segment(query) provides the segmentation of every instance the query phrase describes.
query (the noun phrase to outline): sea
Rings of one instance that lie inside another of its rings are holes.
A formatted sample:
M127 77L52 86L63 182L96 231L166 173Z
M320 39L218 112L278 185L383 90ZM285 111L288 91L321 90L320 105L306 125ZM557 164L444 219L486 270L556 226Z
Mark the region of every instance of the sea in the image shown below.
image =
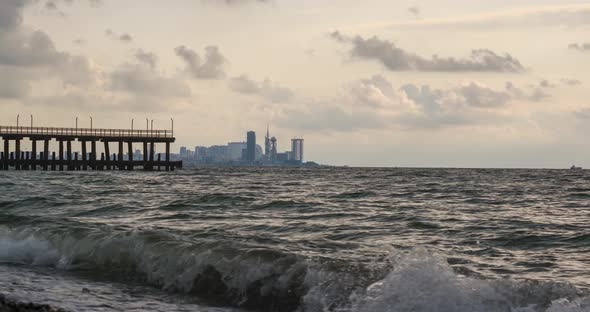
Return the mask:
M539 312L590 311L590 171L572 170L349 168L332 167L288 168L221 167L184 169L171 172L84 172L0 171L0 293L15 301L42 303L70 311L331 311L339 312L424 311Z

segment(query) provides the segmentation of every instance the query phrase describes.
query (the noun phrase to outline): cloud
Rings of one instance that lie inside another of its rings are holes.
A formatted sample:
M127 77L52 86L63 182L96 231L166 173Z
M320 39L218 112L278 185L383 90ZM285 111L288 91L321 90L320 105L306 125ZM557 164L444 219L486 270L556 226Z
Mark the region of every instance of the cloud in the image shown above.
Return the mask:
M408 8L408 12L410 13L417 18L419 18L421 13L421 11L420 7L416 6L413 6Z
M549 81L545 79L539 82L539 86L542 88L555 88L556 86L556 85Z
M569 78L562 78L561 81L562 84L569 86L577 86L581 84L582 82L580 80Z
M47 1L45 4L45 8L49 10L58 10L57 4L53 1Z
M574 111L574 116L584 121L590 121L590 107L586 108L585 108Z
M155 54L150 52L146 52L140 49L135 54L136 59L145 64L149 65L152 69L156 67L157 66L158 58Z
M346 132L362 129L377 129L385 127L387 122L373 112L365 111L355 111L349 108L348 110L330 103L313 102L303 108L289 108L282 112L278 119L278 123L283 127L295 129L311 131Z
M119 35L114 32L114 31L110 29L106 29L105 32L105 33L107 36L117 40L125 43L129 43L133 41L133 37L129 34L128 33L124 33Z
M27 97L31 90L31 83L42 80L57 80L68 86L79 86L84 87L97 82L97 74L90 60L86 57L59 51L50 37L44 32L40 30L32 30L22 24L22 12L25 5L32 3L32 1L14 0L0 1L0 73L1 97L5 98L20 99Z
M531 92L528 92L523 89L516 87L512 82L506 82L505 87L506 91L511 95L512 99L528 101L533 102L539 102L547 99L552 96L544 91L542 86L533 86Z
M362 79L346 84L342 94L331 100L319 101L312 101L300 107L290 107L285 109L281 123L289 127L310 130L343 131L353 131L359 129L393 128L418 130L425 129L436 129L450 127L483 126L497 126L514 120L510 104L516 101L538 102L544 100L548 94L539 95L537 89L527 90L508 84L503 88L497 89L489 87L477 82L469 82L443 89L437 88L427 85L405 84L397 89L380 74L367 79Z
M590 52L590 43L585 43L581 44L575 43L569 44L569 49L584 52Z
M110 74L110 80L109 89L113 91L125 92L137 96L148 96L164 98L173 97L179 98L191 96L191 89L185 82L179 79L165 77L159 73L147 67L140 64L125 64Z
M289 89L274 84L269 79L265 79L263 82L259 83L251 79L245 75L231 78L228 83L229 88L233 91L238 93L254 95L262 97L274 103L287 102L293 97L293 92Z
M78 38L72 41L72 43L76 45L81 46L85 45L86 41L85 40L81 38Z
M2 66L0 69L0 77L10 77L10 79L4 79L0 78L1 81L0 86L0 98L7 99L19 99L27 96L31 90L31 87L29 81L29 77L22 70L14 68Z
M23 17L22 12L23 7L31 1L21 0L2 0L0 3L0 30L13 30L21 25Z
M442 58L435 55L429 59L406 51L398 47L393 43L386 40L381 40L376 36L366 39L360 36L350 37L345 36L336 31L331 34L332 38L341 43L351 44L352 48L349 52L352 58L378 61L388 69L392 71L413 71L436 72L509 72L518 73L526 71L519 61L508 54L500 55L492 51L485 49L477 49L472 51L469 58L458 59L450 57L448 58Z
M225 72L224 67L227 61L225 57L220 52L217 46L207 46L205 49L205 61L202 62L201 57L193 50L183 45L177 47L175 50L176 55L182 59L186 63L185 71L193 77L197 79L221 79L225 77Z

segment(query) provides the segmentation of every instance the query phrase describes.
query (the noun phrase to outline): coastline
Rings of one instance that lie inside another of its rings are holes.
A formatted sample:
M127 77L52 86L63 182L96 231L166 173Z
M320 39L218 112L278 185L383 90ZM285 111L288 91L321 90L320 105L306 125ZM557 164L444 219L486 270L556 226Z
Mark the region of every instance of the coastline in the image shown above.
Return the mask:
M49 305L45 304L19 302L8 298L4 295L0 293L0 311L5 312L65 312L67 311L60 308L54 308Z

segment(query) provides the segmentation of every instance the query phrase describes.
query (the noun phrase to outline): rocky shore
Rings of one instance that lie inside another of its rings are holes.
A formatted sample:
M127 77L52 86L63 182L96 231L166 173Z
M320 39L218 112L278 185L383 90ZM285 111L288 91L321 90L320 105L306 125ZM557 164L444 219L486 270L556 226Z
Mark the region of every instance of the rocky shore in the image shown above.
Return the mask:
M27 303L18 302L11 300L0 294L0 312L66 312L65 310L51 307L51 306L43 304Z

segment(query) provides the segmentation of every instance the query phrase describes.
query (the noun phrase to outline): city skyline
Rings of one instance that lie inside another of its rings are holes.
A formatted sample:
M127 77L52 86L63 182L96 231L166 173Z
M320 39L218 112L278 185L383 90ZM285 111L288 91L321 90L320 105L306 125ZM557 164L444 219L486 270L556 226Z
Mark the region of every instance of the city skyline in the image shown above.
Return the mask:
M36 115L36 126L73 127L75 115L80 117L80 127L89 127L92 115L95 128L127 128L133 117L137 127L145 127L145 119L154 120L154 128L170 129L170 117L175 120L178 140L173 149L198 141L208 146L232 137L241 137L243 130L255 125L272 124L279 143L296 136L307 138L308 158L333 165L427 167L505 167L564 168L574 164L590 168L590 145L585 143L585 133L590 130L589 96L590 68L588 42L590 35L590 0L449 0L393 1L384 0L300 1L214 0L166 2L130 0L12 0L0 2L0 108L0 125L14 125L16 116Z
M195 145L194 150L182 145L179 149L179 155L172 155L180 160L187 161L189 165L194 164L221 164L266 165L318 165L312 161L305 161L304 156L304 138L292 138L290 147L281 153L278 146L279 140L275 137L270 135L270 126L267 125L267 129L264 138L264 149L258 142L256 138L256 132L252 130L246 131L246 136L244 141L231 141L224 145L215 145L207 146Z

